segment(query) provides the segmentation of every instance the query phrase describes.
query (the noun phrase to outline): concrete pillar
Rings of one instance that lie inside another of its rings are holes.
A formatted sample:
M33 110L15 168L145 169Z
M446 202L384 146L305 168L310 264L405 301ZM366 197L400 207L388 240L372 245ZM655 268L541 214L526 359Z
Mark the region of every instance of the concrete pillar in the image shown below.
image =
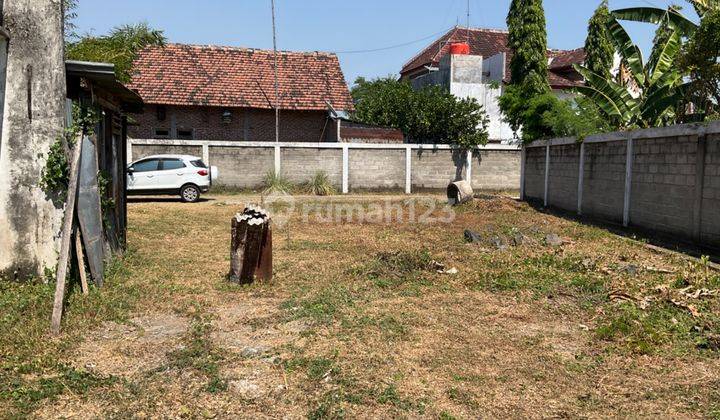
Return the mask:
M50 147L63 132L65 115L66 84L63 52L62 19L62 0L5 0L3 6L4 25L11 39L7 60L5 103L0 150L0 277L20 279L35 275L41 276L45 269L55 270L57 263L57 247L62 218L63 203L54 202L39 185Z

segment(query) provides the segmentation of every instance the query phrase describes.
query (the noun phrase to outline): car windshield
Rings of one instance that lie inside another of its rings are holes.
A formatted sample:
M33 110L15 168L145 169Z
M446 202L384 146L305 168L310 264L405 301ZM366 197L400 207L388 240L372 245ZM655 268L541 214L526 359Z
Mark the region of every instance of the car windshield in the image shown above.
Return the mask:
M207 168L207 165L201 160L194 160L190 162L194 166L200 168Z

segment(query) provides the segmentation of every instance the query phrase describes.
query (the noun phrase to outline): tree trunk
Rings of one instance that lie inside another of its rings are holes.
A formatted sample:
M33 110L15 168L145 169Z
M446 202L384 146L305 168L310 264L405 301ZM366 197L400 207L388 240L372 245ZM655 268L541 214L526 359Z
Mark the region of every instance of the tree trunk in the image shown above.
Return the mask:
M230 272L228 276L230 280L242 284L250 284L257 280L272 280L272 240L271 221L266 211L258 207L249 206L242 213L235 216L231 222L231 262Z

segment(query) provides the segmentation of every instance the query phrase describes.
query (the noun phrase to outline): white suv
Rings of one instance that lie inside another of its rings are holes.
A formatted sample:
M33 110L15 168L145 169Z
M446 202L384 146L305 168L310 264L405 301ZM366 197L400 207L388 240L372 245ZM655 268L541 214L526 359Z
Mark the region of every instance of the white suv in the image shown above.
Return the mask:
M218 170L214 166L209 168L199 157L184 155L156 155L143 158L130 164L127 170L127 187L128 195L179 195L184 202L196 202L200 198L200 194L209 191L213 181L218 178Z

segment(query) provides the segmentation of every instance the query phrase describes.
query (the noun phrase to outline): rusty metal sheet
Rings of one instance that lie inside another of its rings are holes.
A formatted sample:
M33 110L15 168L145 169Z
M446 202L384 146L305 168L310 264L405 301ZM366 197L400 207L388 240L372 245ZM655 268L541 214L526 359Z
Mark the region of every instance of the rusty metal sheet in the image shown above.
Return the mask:
M98 287L102 286L103 282L104 249L103 236L103 225L97 179L98 169L96 136L92 137L85 135L82 142L78 199L78 218L82 231L82 235L92 278Z

